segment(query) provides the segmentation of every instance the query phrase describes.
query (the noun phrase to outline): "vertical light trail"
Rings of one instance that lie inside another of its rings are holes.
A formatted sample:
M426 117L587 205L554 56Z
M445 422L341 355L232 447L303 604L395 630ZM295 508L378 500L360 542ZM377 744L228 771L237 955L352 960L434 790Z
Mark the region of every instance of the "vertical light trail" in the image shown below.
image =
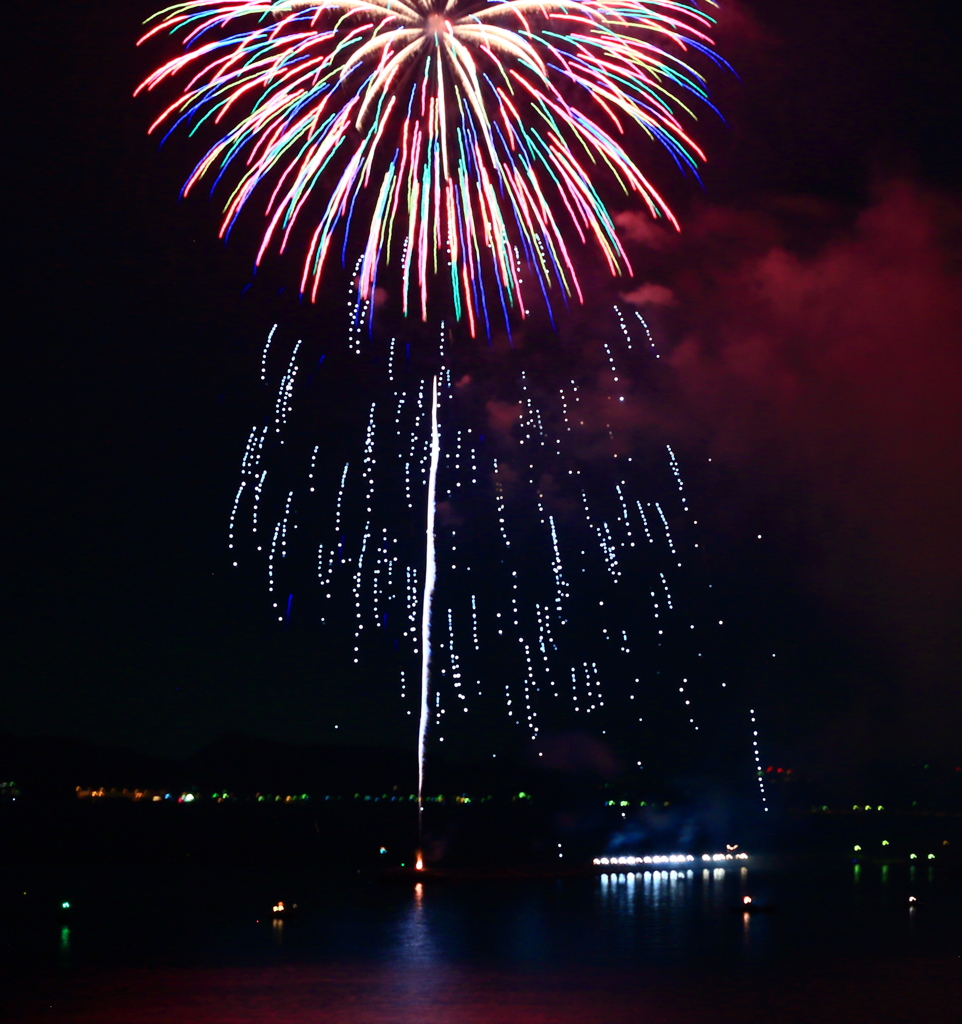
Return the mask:
M430 462L427 499L425 573L422 607L421 650L421 694L418 745L418 815L420 832L423 813L423 786L425 759L425 743L429 712L428 705L430 673L430 636L431 608L436 574L435 551L435 521L436 481L440 450L438 422L438 375L434 376L432 390ZM421 857L420 852L417 858L420 864Z

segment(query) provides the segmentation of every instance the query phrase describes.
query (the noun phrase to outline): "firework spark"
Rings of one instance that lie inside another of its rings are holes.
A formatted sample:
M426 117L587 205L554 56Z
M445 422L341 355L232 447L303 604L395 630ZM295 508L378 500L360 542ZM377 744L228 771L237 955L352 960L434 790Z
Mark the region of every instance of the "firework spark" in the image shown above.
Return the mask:
M182 39L184 52L161 65L136 91L151 90L175 75L188 76L184 91L150 127L188 125L191 132L222 131L183 186L185 195L205 176L217 182L230 171L235 182L224 209L221 235L225 237L255 194L263 196L266 225L256 258L258 265L269 248L303 244L294 227L311 215L300 289L314 298L339 237L343 260L356 232L360 297L369 303L379 274L392 260L399 264L405 314L413 304L427 318L429 286L447 277L457 318L467 320L471 333L490 326L491 305L526 316L525 272L547 300L549 288L582 298L570 247L595 242L613 275L631 271L600 187L640 196L653 216L678 222L628 150L637 134L665 147L679 166L693 170L704 157L681 123L693 113L682 100L687 93L707 102L703 77L687 63L690 53L711 55L710 19L692 0L203 0L187 0L159 13L142 42L164 31Z
M508 440L488 431L488 404L477 399L503 390L489 379L457 377L446 364L426 379L409 370L397 379L389 339L362 340L373 371L357 434L337 440L328 419L324 445L297 438L304 391L326 386L320 405L341 383L336 354L323 363L335 373L311 383L296 376L305 349L277 329L261 371L269 384L263 400L268 423L252 427L242 451L239 487L229 507L227 544L234 566L257 564L266 577L268 603L277 622L290 623L290 593L299 599L303 623L319 610L328 652L354 667L350 677L360 685L394 676L404 719L417 720L418 807L425 807L426 753L475 741L482 723L500 722L538 748L543 737L568 728L626 731L632 742L653 743L643 705L657 694L672 701L666 726L691 735L703 731L711 673L701 647L715 627L699 609L711 595L692 591L693 573L682 566L700 545L678 454L667 445L654 461L583 446L597 427L580 419L592 394L595 410L614 403L630 378L655 363L640 334L616 334L607 354L621 380L602 374L594 384L572 381L563 398L548 375L537 383L524 373L511 391L520 412ZM452 346L446 329L437 336L438 351ZM354 366L354 342L338 358ZM291 414L276 415L279 401ZM310 551L310 569L299 568Z

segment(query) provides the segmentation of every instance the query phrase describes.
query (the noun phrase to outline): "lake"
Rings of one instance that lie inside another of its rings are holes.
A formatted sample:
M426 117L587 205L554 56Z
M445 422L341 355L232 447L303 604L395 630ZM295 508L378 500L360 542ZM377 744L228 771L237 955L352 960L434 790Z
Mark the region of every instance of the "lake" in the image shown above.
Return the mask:
M443 1024L729 1022L958 1022L962 1013L962 882L938 867L752 858L745 869L686 866L672 873L623 873L560 880L384 882L375 871L314 870L306 866L88 864L7 868L3 880L1 1005L4 1020L109 1024L319 1022L334 1024ZM744 894L768 911L746 915L739 910ZM279 899L297 911L289 918L274 918L272 908Z

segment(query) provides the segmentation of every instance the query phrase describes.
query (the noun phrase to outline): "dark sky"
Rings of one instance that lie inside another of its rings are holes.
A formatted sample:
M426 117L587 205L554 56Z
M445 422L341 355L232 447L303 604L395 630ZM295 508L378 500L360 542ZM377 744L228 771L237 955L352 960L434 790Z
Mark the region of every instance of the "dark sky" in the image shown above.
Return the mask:
M874 757L953 757L961 734L959 489L962 208L956 45L960 28L957 4L829 1L795 4L758 0L724 7L718 47L739 75L713 74L713 94L728 124L704 117L698 136L711 156L702 183L661 179L685 227L680 239L662 237L629 209L618 220L635 259L635 281L597 283L603 294L644 304L670 349L671 383L658 400L635 397L626 437L658 428L713 463L692 477L714 554L717 589L746 649L780 651L779 672L752 678L750 691L766 710L775 753L822 770ZM232 578L224 546L225 523L254 401L251 389L264 332L273 320L302 323L313 314L263 284L242 299L252 259L242 239L225 249L216 239L216 207L202 199L178 204L177 189L197 150L177 139L160 154L144 132L155 107L130 95L155 58L132 45L150 5L104 1L11 9L8 231L12 304L7 319L5 500L7 525L3 730L31 734L63 734L182 754L228 730L301 740L329 740L332 716L354 740L401 742L395 727L324 672L328 654L306 635L277 630L254 583Z

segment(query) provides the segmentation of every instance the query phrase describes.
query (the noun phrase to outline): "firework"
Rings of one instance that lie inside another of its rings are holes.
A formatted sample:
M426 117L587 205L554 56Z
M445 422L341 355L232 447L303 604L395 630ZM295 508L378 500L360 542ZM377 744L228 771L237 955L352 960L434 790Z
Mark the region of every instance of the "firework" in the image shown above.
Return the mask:
M704 156L685 131L686 95L707 101L703 77L687 63L693 53L711 55L711 18L689 0L189 0L160 12L142 42L165 31L181 40L185 50L150 75L136 91L151 90L176 75L187 78L183 92L150 127L187 125L191 133L221 132L183 186L186 195L204 178L232 180L220 232L224 237L256 195L266 223L256 259L258 265L268 250L306 245L300 287L314 299L333 250L359 258L357 281L362 301L369 304L379 275L392 261L399 272L405 314L415 307L427 318L429 289L447 278L455 312L475 334L481 323L488 331L492 308L525 317L527 280L548 299L549 288L581 300L571 247L595 243L613 275L631 271L602 191L639 196L654 217L678 222L630 153L641 137L665 147L680 167L694 169Z
M436 487L440 448L438 424L438 377L434 376L432 387L430 461L426 522L424 591L422 605L421 662L421 692L418 743L418 794L419 816L423 809L423 788L425 757L425 746L429 715L431 640L431 610L436 577L435 517L436 509Z
M594 383L572 379L562 395L549 380L521 379L513 393L519 411L509 439L492 434L477 397L491 395L492 381L478 377L459 387L448 365L426 379L382 359L393 347L387 338L363 343L377 368L354 436L326 428L323 445L299 437L306 379L289 383L306 351L278 330L272 333L264 408L270 423L252 428L243 448L240 485L229 510L228 543L233 562L265 572L268 603L278 624L290 622L291 593L296 592L299 622L320 625L328 656L368 693L371 680L396 679L400 715L417 725L418 792L422 797L430 738L447 748L474 741L483 723L499 722L540 750L542 737L571 728L621 731L637 742L653 743L643 706L668 701L673 731L692 738L706 727L706 706L727 686L707 665L716 625L698 610L710 596L691 588L699 573L683 566L697 554L698 531L678 456L670 445L639 459L593 448L588 441L609 424L585 423L586 409L613 408L630 380L655 358L637 330L616 335L606 355L615 372ZM323 360L327 382L315 377L310 385L315 400L342 386L342 369L355 365L353 352ZM445 334L436 338L439 351L449 344ZM411 500L423 482L425 500Z

